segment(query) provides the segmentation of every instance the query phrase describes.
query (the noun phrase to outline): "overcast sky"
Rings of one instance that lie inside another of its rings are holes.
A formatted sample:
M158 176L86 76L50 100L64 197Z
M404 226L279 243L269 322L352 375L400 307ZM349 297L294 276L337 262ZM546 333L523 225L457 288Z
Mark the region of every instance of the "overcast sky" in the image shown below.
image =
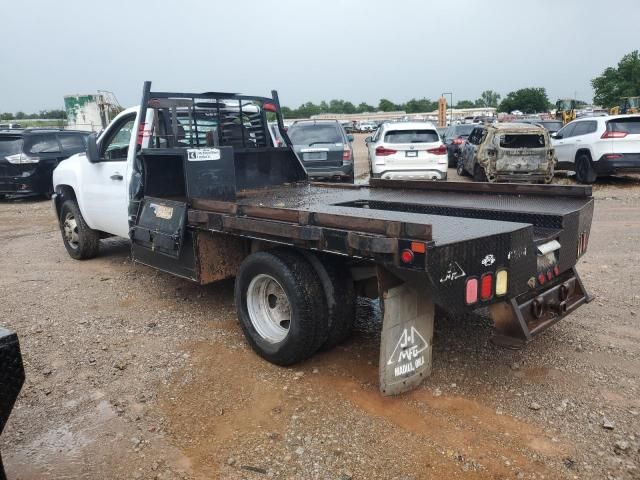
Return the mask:
M510 91L525 87L546 87L550 100L574 95L590 102L593 94L589 80L640 46L640 30L632 26L640 17L640 1L515 0L442 0L434 2L416 0L352 1L258 0L214 1L196 0L18 1L0 0L0 111L32 111L63 107L63 95L112 90L124 107L139 103L143 80L152 80L153 89L175 91L231 91L260 95L278 89L282 104L296 108L301 102L336 98L376 105L381 97L400 103L413 97L435 99L444 91L453 91L454 100L477 98L484 89L497 90L503 97Z

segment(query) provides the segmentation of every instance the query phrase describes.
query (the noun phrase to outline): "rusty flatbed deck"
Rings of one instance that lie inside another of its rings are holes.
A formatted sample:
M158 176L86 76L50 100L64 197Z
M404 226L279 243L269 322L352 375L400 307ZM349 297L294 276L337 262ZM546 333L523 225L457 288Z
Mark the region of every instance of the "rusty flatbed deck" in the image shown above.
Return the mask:
M303 183L279 187L239 192L237 202L222 202L194 199L192 207L197 210L237 214L243 216L299 223L314 223L336 228L370 231L374 233L384 233L386 228L379 226L380 232L375 230L375 222L401 222L428 227L431 240L439 246L476 239L527 228L533 224L535 236L543 238L550 233L562 227L562 217L582 209L592 199L584 196L552 196L474 191L466 192L454 188L445 191L422 188L389 188L379 187ZM360 228L365 220L374 230ZM315 215L315 222L308 222L308 214Z

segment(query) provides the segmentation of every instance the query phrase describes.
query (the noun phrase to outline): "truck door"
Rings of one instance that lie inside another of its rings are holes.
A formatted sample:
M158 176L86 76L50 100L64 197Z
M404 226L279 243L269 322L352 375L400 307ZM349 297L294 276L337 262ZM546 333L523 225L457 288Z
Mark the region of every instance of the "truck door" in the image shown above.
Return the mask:
M128 222L127 159L130 142L134 127L136 113L131 113L116 120L102 136L98 144L100 162L96 163L88 163L83 178L82 193L84 200L81 204L85 206L84 216L91 228L123 237L128 237Z

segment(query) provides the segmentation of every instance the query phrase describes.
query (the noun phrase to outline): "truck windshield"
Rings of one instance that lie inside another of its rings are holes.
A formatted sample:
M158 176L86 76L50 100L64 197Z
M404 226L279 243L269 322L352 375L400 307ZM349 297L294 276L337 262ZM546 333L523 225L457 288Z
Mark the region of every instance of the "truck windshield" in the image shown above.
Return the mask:
M385 134L384 141L386 143L430 143L439 141L439 136L435 130L419 130L406 130L390 131Z
M545 145L545 139L544 135L538 134L505 134L500 136L500 146L503 148L543 148Z
M335 125L310 124L312 125L294 125L287 132L291 140L294 145L304 145L309 146L315 144L326 144L343 143L343 140Z

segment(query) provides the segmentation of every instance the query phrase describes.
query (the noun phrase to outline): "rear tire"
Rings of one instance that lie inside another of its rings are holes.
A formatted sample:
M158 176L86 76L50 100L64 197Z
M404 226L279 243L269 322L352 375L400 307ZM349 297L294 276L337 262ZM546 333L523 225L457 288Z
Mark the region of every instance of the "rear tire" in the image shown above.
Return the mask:
M579 183L587 184L591 184L595 182L597 178L597 174L593 168L590 155L586 153L582 153L577 156L576 161L576 178Z
M482 168L479 164L475 164L474 169L473 176L473 180L476 182L486 182L487 178L483 166Z
M349 269L343 259L330 255L317 255L310 253L303 253L310 262L318 274L325 294L328 316L328 338L320 348L324 350L328 350L346 341L352 333L355 320L356 302L355 286Z
M90 228L86 223L75 200L68 200L63 203L61 208L59 220L63 241L66 249L70 256L77 260L83 260L93 258L98 254L99 246L99 232Z
M325 296L319 277L311 264L300 254L291 250L276 249L254 253L246 258L240 267L235 282L235 302L240 324L249 344L256 353L270 362L282 366L294 364L312 356L327 339L328 333L328 317Z

